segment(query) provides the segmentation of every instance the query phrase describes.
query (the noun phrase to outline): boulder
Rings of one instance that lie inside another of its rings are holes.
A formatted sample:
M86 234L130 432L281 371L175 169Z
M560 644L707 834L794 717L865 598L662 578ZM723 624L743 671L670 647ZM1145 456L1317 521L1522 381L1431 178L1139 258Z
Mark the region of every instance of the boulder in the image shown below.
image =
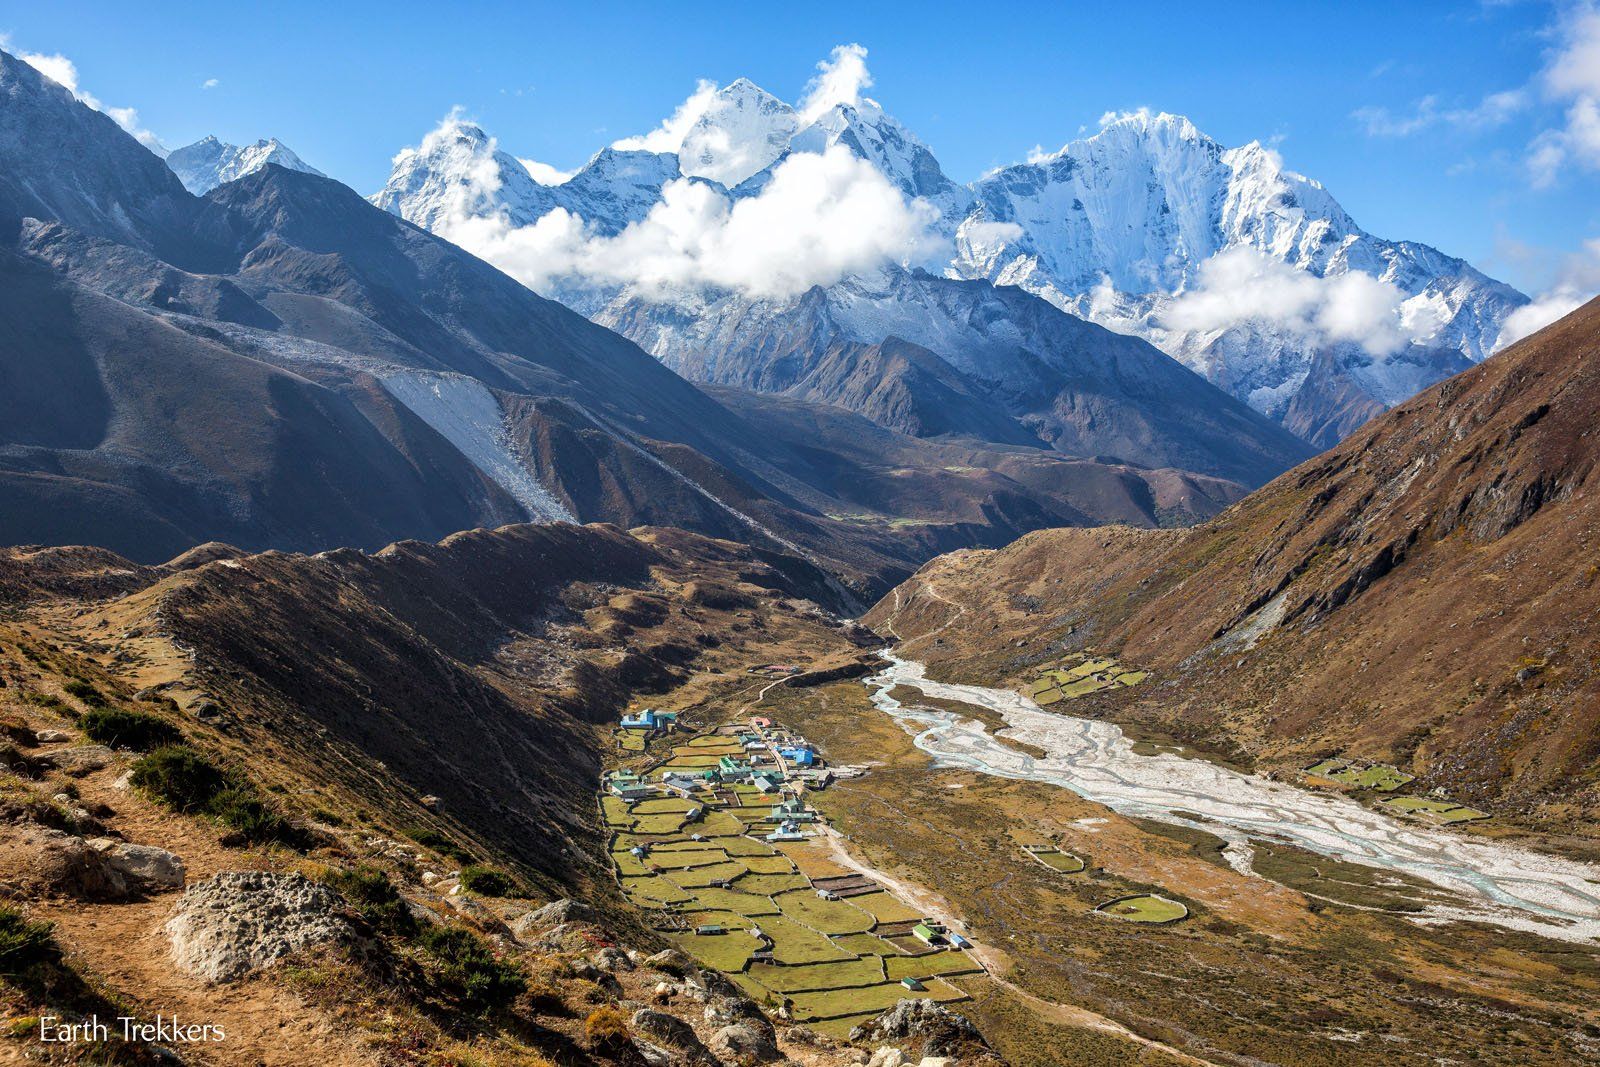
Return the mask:
M41 758L52 766L72 776L81 777L110 765L115 757L113 751L107 746L92 744L80 744L52 752Z
M748 1022L740 1022L720 1028L714 1033L709 1043L712 1052L729 1059L740 1061L770 1061L782 1058L769 1027L764 1031Z
M598 967L607 971L631 971L635 969L633 962L623 950L609 946L599 950L592 958L592 962Z
M574 977L591 982L614 998L623 997L624 989L619 980L611 973L600 968L588 960L578 960L571 965L571 972Z
M518 939L529 939L539 933L569 922L588 919L593 914L589 906L577 901L564 898L542 906L519 917L512 924L512 928Z
M882 1046L874 1051L869 1059L867 1067L903 1067L906 1061L906 1057L899 1049L892 1046Z
M299 875L253 871L223 872L190 886L178 902L164 928L171 941L171 956L178 969L213 983L233 981L260 970L293 953L328 942L354 945L360 942L349 921L341 915L342 900L332 889Z
M653 1044L634 1035L633 1046L639 1057L647 1067L672 1067L676 1058L672 1051Z
M471 897L456 895L448 895L441 898L454 910L490 935L509 939L513 937L513 931L489 908Z
M639 1009L632 1017L632 1026L634 1031L675 1052L684 1061L714 1067L718 1061L687 1022L665 1013L648 1009Z
M946 1008L930 998L903 999L872 1021L857 1026L850 1033L851 1040L865 1042L920 1042L923 1057L943 1057L988 1047L979 1030L967 1018Z
M762 1032L768 1042L775 1041L774 1026L755 1002L741 995L715 995L708 1002L704 1012L705 1019L711 1026L722 1027L741 1024L751 1026Z
M800 1025L793 1025L786 1028L783 1035L785 1040L790 1044L808 1046L819 1046L824 1043L822 1036L808 1026Z
M680 977L696 973L697 969L691 959L681 951L674 949L665 949L650 956L644 961L647 968Z
M88 842L111 867L121 872L129 878L149 888L180 888L184 885L186 869L183 860L172 852L153 846L134 844L111 838L96 838Z
M63 895L85 900L119 900L128 897L133 887L126 873L114 867L82 837L49 827L25 824L16 828L0 839L0 881L24 888L30 896Z
M36 735L36 741L41 744L51 744L65 742L72 740L73 735L65 731L56 729L47 729L39 731Z

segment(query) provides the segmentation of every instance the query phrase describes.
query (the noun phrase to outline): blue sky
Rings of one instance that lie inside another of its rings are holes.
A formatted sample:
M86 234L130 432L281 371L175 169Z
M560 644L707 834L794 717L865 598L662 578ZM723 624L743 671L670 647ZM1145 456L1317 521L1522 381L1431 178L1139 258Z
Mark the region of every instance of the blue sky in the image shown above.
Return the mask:
M80 87L110 106L137 108L140 123L173 148L211 132L235 143L277 135L311 163L367 194L383 184L390 158L458 104L516 154L570 169L607 142L651 129L705 77L724 83L742 75L792 101L833 45L856 41L869 48L874 97L931 145L952 177L962 180L1093 130L1102 112L1144 106L1183 113L1223 143L1273 142L1290 167L1323 181L1364 228L1383 236L1428 241L1534 293L1547 288L1600 229L1600 161L1566 125L1579 89L1553 87L1550 68L1572 44L1572 24L1583 9L1535 2L1276 4L884 4L692 5L682 4L409 3L129 4L58 1L0 6L0 27L12 50L63 54L76 66ZM1529 165L1536 146L1569 146L1538 175Z

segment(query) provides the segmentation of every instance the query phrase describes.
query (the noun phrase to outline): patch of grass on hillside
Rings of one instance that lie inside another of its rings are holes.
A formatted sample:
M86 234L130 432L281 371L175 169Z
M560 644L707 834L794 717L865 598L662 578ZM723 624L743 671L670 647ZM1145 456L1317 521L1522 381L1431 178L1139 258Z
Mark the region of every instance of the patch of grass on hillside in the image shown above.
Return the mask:
M35 965L53 959L57 952L50 923L28 919L19 909L0 905L0 975L14 976Z
M277 842L299 848L304 847L300 832L270 806L240 773L217 766L195 749L181 745L167 745L147 754L132 764L130 781L134 787L179 813L206 815L217 819L232 830L241 843L258 844Z
M104 704L105 698L95 686L84 680L73 678L64 683L63 688L69 695L91 704Z
M186 746L165 746L133 763L130 782L133 786L181 813L207 813L216 796L228 787L228 775L195 750Z
M400 830L402 835L422 846L463 864L471 864L475 859L474 855L456 844L438 831L426 826L415 826Z
M100 706L86 713L79 722L90 740L115 748L125 748L144 751L182 743L182 733L169 720L147 713Z

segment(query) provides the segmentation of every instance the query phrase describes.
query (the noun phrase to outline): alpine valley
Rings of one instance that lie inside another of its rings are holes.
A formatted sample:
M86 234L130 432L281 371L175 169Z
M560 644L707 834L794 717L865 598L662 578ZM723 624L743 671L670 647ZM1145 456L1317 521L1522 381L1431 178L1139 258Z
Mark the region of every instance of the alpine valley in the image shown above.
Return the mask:
M364 197L272 138L153 151L49 56L0 54L0 1010L0 1061L35 1064L441 1067L1214 1067L1600 1064L1600 299L1522 338L1524 295L1430 246L1365 233L1324 189L1259 142L1228 149L1171 113L1108 113L1096 133L961 184L919 138L865 95L864 49L843 46L793 105L744 80L702 86L655 130L611 143L571 175L517 156L458 112L397 154L383 189Z

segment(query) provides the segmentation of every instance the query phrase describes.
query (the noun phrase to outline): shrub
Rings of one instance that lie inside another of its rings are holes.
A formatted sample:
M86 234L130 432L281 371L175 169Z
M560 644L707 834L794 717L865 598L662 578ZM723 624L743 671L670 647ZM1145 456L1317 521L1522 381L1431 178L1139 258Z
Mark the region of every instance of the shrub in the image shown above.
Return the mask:
M471 864L475 858L471 853L455 844L438 831L424 825L402 829L402 834L416 843L463 864Z
M460 884L463 889L483 896L500 897L512 894L516 888L512 879L502 872L490 867L479 865L468 865L460 871Z
M565 1008L564 1000L559 989L551 982L543 978L535 977L526 986L526 1000L529 1007L535 1012L541 1014L552 1014L560 1012Z
M407 938L414 936L418 928L417 923L401 896L384 872L374 867L364 865L352 870L331 870L321 879L335 890L378 930Z
M88 737L95 742L117 748L128 748L140 751L179 744L183 740L180 731L166 719L146 713L102 707L91 710L81 718L81 726Z
M131 784L180 813L211 815L230 828L242 843L258 844L276 841L298 848L303 846L302 835L267 803L241 775L218 767L194 749L179 744L157 749L134 762L131 771Z
M230 828L247 843L258 844L274 841L288 842L294 836L291 825L247 786L231 786L218 793L209 804L209 812Z
M51 924L27 919L19 910L10 907L0 906L0 974L15 975L38 963L46 961L56 955Z
M101 704L105 699L97 688L89 682L74 678L67 681L63 686L64 691L70 695L86 702Z
M584 1029L586 1039L592 1048L601 1049L617 1049L629 1042L629 1035L626 1020L620 1010L611 1006L603 1006L592 1011L585 1020Z
M425 929L416 942L433 959L437 976L468 1010L481 1014L505 1009L526 987L526 978L518 968L496 957L481 937L464 928L433 926Z
M136 761L131 768L131 784L177 811L187 813L207 813L215 797L228 786L228 776L193 748L175 745L159 748Z

